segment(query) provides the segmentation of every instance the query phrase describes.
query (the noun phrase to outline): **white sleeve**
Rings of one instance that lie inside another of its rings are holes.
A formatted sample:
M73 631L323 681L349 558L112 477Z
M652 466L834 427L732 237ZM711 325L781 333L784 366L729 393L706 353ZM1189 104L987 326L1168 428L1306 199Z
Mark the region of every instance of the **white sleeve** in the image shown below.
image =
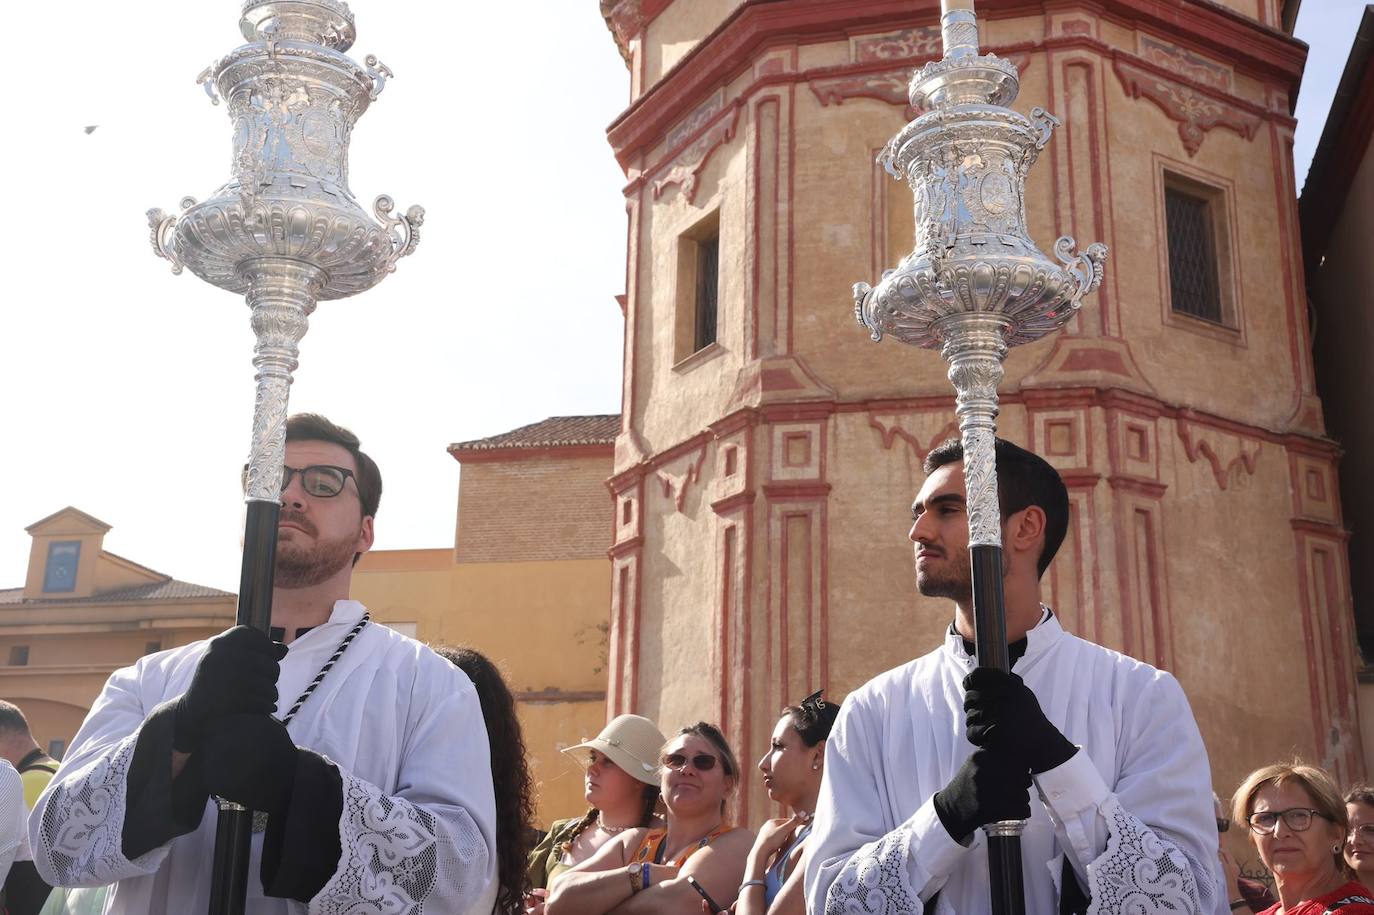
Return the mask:
M1035 777L1035 784L1078 879L1092 897L1090 912L1117 912L1144 903L1143 912L1170 912L1209 915L1218 909L1216 895L1220 882L1208 760L1196 723L1180 686L1171 675L1156 671L1154 679L1134 696L1117 699L1125 704L1118 751L1119 775L1113 788L1107 785L1086 752L1080 751L1064 764Z
M905 822L893 823L887 793L881 779L883 749L880 738L865 720L865 707L846 699L827 742L825 772L808 849L805 880L808 915L838 915L850 912L897 915L920 912L925 904L940 888L970 849L954 841L941 824L930 798Z
M338 827L342 855L337 870L309 904L310 915L382 915L394 912L425 911L463 913L485 899L488 910L494 897L496 877L495 814L487 734L476 692L464 679L461 689L454 689L424 705L407 742L396 792L392 795L340 769L343 785L343 808Z
M26 824L26 814L22 778L8 761L0 760L0 885L4 882L12 864L23 850Z

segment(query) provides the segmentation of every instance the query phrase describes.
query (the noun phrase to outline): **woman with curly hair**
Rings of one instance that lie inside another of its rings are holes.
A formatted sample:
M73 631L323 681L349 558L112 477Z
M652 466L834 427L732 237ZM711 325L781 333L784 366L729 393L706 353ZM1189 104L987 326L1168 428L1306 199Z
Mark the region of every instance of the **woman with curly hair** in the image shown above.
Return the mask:
M532 842L534 815L532 781L526 761L526 751L513 697L498 669L487 657L468 647L440 647L436 652L466 673L476 689L488 736L492 777L495 797L498 894L493 911L494 915L520 915L527 886L526 864Z

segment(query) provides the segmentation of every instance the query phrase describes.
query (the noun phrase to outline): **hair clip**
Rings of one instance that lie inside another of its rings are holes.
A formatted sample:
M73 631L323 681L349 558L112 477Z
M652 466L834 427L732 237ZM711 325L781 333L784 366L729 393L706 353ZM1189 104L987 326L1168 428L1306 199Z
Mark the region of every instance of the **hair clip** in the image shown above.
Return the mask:
M824 691L823 689L815 692L801 701L798 707L809 717L819 717L820 713L826 708L827 704L825 700L821 698Z

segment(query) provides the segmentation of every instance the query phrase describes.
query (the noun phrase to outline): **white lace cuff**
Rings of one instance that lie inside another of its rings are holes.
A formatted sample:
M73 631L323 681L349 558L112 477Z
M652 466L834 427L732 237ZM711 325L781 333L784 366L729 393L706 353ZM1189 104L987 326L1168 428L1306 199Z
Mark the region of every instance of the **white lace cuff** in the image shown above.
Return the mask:
M825 915L903 915L922 912L922 894L933 895L945 878L968 852L983 845L977 840L967 847L953 841L941 823L929 799L911 818L875 842L862 846L847 862L827 893Z
M402 799L385 795L376 787L341 770L343 789L343 806L340 824L341 861L337 872L308 906L311 915L384 915L424 912L424 903L434 889L439 867L440 840L435 816Z
M1087 915L1106 915L1118 913L1201 915L1214 907L1212 886L1200 887L1195 879L1195 865L1184 852L1125 810L1114 796L1109 796L1100 807L1100 813L1107 823L1108 839L1105 852L1088 865L1088 878L1091 901Z
M33 824L33 846L35 863L43 877L58 886L98 886L139 874L152 872L166 853L166 848L154 849L132 863L122 853L122 832L127 802L127 774L132 761L138 736L136 732L93 761L85 772L73 775L63 772L61 781L54 786L43 809L41 823Z

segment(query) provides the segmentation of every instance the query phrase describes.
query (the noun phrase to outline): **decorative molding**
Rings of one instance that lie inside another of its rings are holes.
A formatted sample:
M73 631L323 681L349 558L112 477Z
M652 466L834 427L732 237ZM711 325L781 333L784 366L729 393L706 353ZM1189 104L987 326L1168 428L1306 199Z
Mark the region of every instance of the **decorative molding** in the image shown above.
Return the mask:
M1184 48L1141 33L1137 38L1137 51L1142 58L1163 69L1222 92L1231 93L1233 86L1233 73L1231 68L1212 61Z
M1201 457L1208 462L1219 489L1226 490L1232 480L1241 481L1240 470L1253 477L1257 460L1262 444L1248 439L1240 435L1226 433L1213 427L1196 424L1189 410L1181 410L1177 420L1177 429L1189 461L1195 464Z
M924 417L918 415L913 417L909 414L892 414L886 415L874 413L869 415L869 426L878 432L884 450L890 450L897 439L903 440L915 458L918 466L923 463L927 455L939 444L949 438L958 438L960 434L957 424L952 421L947 422L932 435L923 435L918 431L908 431L902 424L904 420L913 419L919 420Z
M882 34L858 37L851 39L851 58L857 62L870 62L886 60L900 60L918 57L939 57L942 51L942 41L940 29L935 24Z
M740 105L733 105L729 112L707 128L697 140L672 158L673 164L664 176L653 182L653 197L657 200L666 188L675 184L679 185L687 202L692 203L695 196L699 174L717 148L734 138Z
M1253 139L1261 124L1261 118L1241 111L1207 96L1195 89L1151 72L1135 64L1119 58L1114 61L1114 68L1127 94L1132 98L1146 98L1153 102L1171 119L1179 123L1178 133L1190 157L1196 155L1207 133L1215 127L1226 127L1248 140Z
M724 106L724 88L717 91L668 132L664 148L671 150L678 147L693 134L707 124Z
M822 106L839 105L850 98L868 98L904 107L904 116L910 120L918 111L910 106L908 96L909 70L903 69L811 80L810 86Z
M684 507L687 490L692 483L699 482L701 477L701 470L706 454L706 448L703 444L695 454L689 457L685 467L680 468L680 472L674 472L664 466L654 471L662 486L664 497L672 501L676 510L681 513Z

